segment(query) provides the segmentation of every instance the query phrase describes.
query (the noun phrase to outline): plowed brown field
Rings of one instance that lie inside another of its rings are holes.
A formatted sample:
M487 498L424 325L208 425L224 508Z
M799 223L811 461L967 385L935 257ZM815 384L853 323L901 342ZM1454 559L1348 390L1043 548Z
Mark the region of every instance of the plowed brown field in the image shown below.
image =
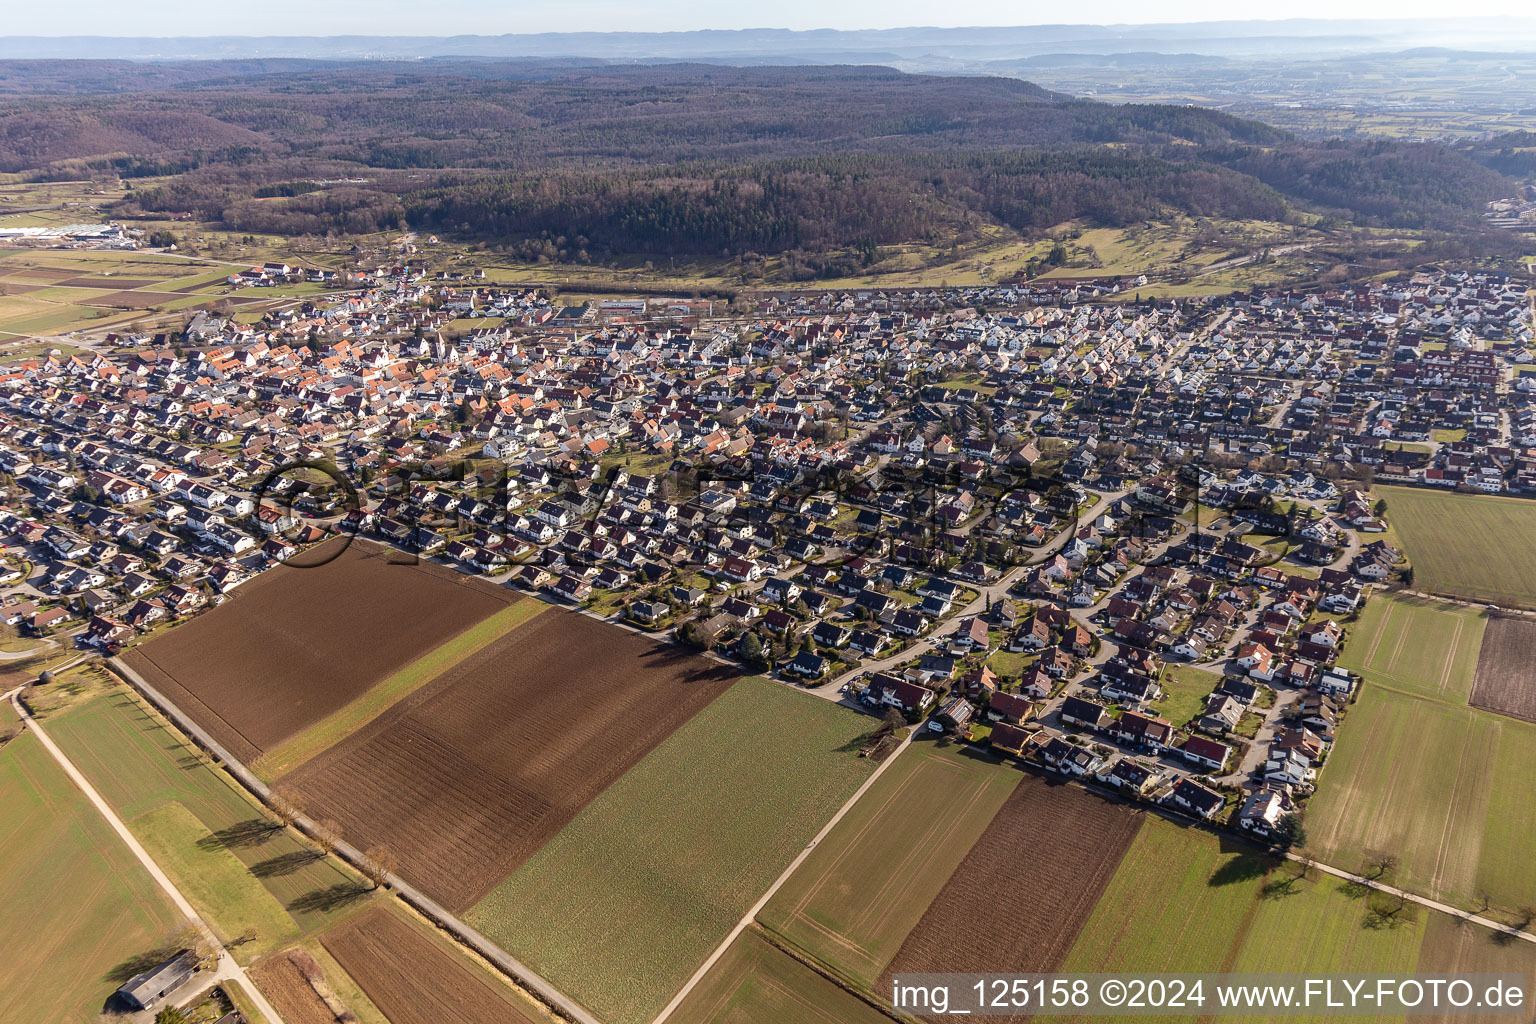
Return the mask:
M385 549L358 540L338 558L318 568L275 567L236 591L230 601L125 654L125 661L245 762L337 710L400 668L519 597L509 592L437 564L389 564Z
M1531 668L1536 662L1536 620L1507 616L1491 616L1487 624L1478 658L1473 687L1469 702L1472 706L1536 723L1536 676Z
M111 276L95 276L87 275L68 279L58 283L60 286L69 287L102 289L110 291L118 291L136 289L158 284L163 278L130 278Z
M283 1017L285 1024L335 1024L336 1018L293 962L285 955L268 958L251 969L250 973L260 989L270 1000Z
M394 1024L536 1024L537 1018L514 1003L515 995L499 993L493 984L394 913L378 907L356 916L322 937L322 944L362 989L365 995Z
M889 992L891 973L991 972L1050 973L1060 966L1140 827L1144 816L1124 804L1114 803L1074 786L1025 776L900 947L875 992Z
M448 907L466 910L509 875L609 785L728 687L737 676L726 667L583 615L549 611L470 657L282 780L303 795L312 812L338 820L348 841L361 848L384 844L396 855L402 875Z

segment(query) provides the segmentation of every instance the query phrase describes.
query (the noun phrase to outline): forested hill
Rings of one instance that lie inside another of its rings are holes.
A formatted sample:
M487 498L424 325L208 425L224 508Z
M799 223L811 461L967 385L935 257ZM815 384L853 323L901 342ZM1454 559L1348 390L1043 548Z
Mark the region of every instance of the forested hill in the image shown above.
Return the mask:
M539 247L555 236L577 239L594 259L611 252L698 253L835 249L959 235L990 223L1028 232L1078 217L1112 225L1177 212L1216 216L1280 218L1302 208L1385 226L1454 228L1475 223L1483 202L1510 187L1496 170L1440 146L1349 142L1309 143L1263 124L1196 107L1104 104L1073 99L1012 78L913 76L878 67L739 68L704 65L613 66L556 60L433 62L218 61L168 65L79 62L0 62L0 90L12 94L0 116L0 170L46 177L110 174L141 181L120 212L186 212L239 229L294 233L415 227Z

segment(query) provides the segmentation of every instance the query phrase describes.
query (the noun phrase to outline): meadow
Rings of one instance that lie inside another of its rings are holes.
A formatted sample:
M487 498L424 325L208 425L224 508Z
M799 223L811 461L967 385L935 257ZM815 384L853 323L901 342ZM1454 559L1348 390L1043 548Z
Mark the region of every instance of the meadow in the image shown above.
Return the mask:
M768 932L855 986L868 989L1020 780L1018 771L956 747L918 741L890 766L761 911L756 919Z
M1519 607L1536 607L1536 501L1510 497L1457 494L1424 488L1378 487L1377 494L1388 501L1388 514L1414 568L1414 587L1424 591Z
M1303 876L1300 864L1280 862L1243 844L1153 817L1147 820L1061 969L1076 972L1301 972L1404 973L1457 967L1451 953L1437 954L1429 963L1421 962L1420 951L1428 935L1441 935L1441 928L1460 926L1453 918L1411 906L1384 921L1362 892L1314 869ZM1480 947L1464 954L1469 965L1487 964ZM1044 1024L1072 1017L1037 1017ZM1479 941L1487 948L1497 945L1485 934ZM1536 961L1536 946L1526 958Z
M1126 971L1159 971L1217 972L1226 970L1235 949L1241 945L1266 875L1274 866L1274 860L1239 842L1184 828L1154 816L1148 818L1080 933L1061 970L1075 972Z
M650 1019L873 768L854 753L874 720L761 678L749 677L734 684L609 787L524 865L466 914L469 922L603 1019L621 1024L639 1024Z
M0 1020L92 1024L115 988L134 972L133 964L160 947L185 924L182 917L98 812L91 806L33 734L25 733L0 748L0 905L5 923L0 929L0 963L4 964L7 983L0 987ZM14 728L14 715L0 716L0 728Z
M1352 628L1352 637L1338 660L1340 665L1365 675L1368 680L1408 693L1458 705L1465 704L1470 694L1487 619L1483 610L1386 593L1373 596Z
M227 943L253 932L255 937L234 947L235 956L247 961L291 943L338 920L371 900L357 876L274 822L248 796L127 688L120 686L49 719L50 734Z
M1470 909L1481 906L1485 897L1495 906L1508 909L1536 903L1536 875L1530 871L1530 836L1536 833L1536 814L1526 781L1536 772L1536 726L1469 708L1421 698L1367 683L1327 760L1306 816L1310 850L1325 862L1365 872L1376 855L1391 854L1397 857L1396 881L1415 891Z

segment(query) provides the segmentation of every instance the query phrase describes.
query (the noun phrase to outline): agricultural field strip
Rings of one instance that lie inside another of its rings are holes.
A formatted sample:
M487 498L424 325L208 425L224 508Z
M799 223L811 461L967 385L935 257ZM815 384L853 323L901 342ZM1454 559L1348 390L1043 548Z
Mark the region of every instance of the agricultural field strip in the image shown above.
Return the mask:
M469 926L460 918L395 874L388 883L421 912L510 976L537 993L539 997L579 1024L602 1024L562 992L492 941ZM176 727L194 738L229 769L235 780L259 799L270 799L271 789L220 744L217 739L125 664L118 663L118 668L153 705L175 723ZM344 841L337 842L336 853L350 864L360 863L364 852ZM315 830L315 822L302 814L294 824L312 834Z
M746 677L719 696L587 806L543 848L475 907L468 920L515 950L526 949L533 965L612 1024L645 1024L688 979L697 966L876 768L854 752L866 742L872 719L761 677Z
M128 652L123 658L247 763L339 710L412 661L522 597L435 563L391 564L383 546L359 542L345 548L334 560L311 570L280 567L243 586L234 599Z
M1014 770L981 762L972 763L920 745L880 785L878 794L872 788L840 834L829 834L784 893L783 907L771 900L758 915L758 924L839 973L849 973L857 984L869 988L894 951L876 955L869 944L880 937L899 943L1021 778ZM848 874L860 875L856 882L883 875L874 893L860 896L862 907L841 929L831 923L839 906L830 888L849 884ZM886 932L892 916L909 914L906 903L893 898L903 889L917 890L937 869L943 870L898 934ZM819 953L800 929L809 930L855 960L850 966L833 963L829 952ZM904 839L895 857L879 857L895 833ZM930 816L925 815L930 791L941 796L941 806Z
M768 902L804 862L815 848L832 830L887 769L911 744L910 732L838 810L816 835L798 854L697 969L672 998L653 1019L652 1024L663 1024L725 953L733 941L745 931Z
M1313 852L1334 862L1360 864L1375 853L1389 851L1401 855L1400 885L1422 888L1429 899L1454 899L1474 906L1483 894L1507 908L1523 905L1536 898L1530 873L1517 870L1515 850L1528 848L1529 810L1503 806L1515 796L1507 782L1536 762L1536 726L1469 708L1379 686L1368 688L1351 713L1355 719L1329 758L1330 781L1315 798L1309 813ZM1440 830L1425 830L1426 815L1439 815ZM1453 774L1448 761L1459 765Z
M1061 967L1146 820L1146 813L1067 782L1025 776L926 910L883 973L880 991L894 974L994 970L1047 973ZM1027 870L1019 871L1019 851L1033 848L1032 839L1047 835L1053 842L1035 851Z
M440 1024L445 1021L495 1021L499 1024L537 1024L542 1015L532 1005L526 1011L513 1004L514 993L497 991L490 979L478 975L476 971L404 918L402 910L379 906L351 919L323 935L320 942L392 1024Z
M757 928L744 931L701 986L695 989L673 1017L674 1024L816 1024L889 1024L890 1018L863 999L820 974L766 940Z
M1472 688L1488 621L1484 611L1421 598L1385 594L1378 595L1367 605L1339 659L1339 665L1362 673L1372 684L1410 695L1441 701L1456 707L1467 705Z
M878 924L895 909L887 899L889 893L898 883L898 875L893 872L870 897L865 914L854 918L851 925ZM919 843L910 848L902 864L903 868L921 864L933 858L943 837L937 828L930 828L923 836ZM834 930L803 913L805 906L816 894L815 889L803 898L792 913L796 921L821 932L835 941L839 938ZM982 792L972 791L959 809L962 818L982 800ZM867 951L850 944L846 946L851 952L864 958L876 972L884 964L870 956ZM868 922L867 915L879 912L875 922ZM900 794L893 794L892 799L898 799Z
M20 703L18 691L13 691L10 698L18 713L33 733L102 816L185 917L208 936L224 955L221 968L243 987L263 1015L276 1023L282 1019L240 966L231 958L203 919L147 852L107 803Z
M288 940L326 926L354 908L350 898L331 906L323 894L344 892L361 881L333 858L323 857L290 830L250 830L251 824L265 820L265 809L128 688L117 686L56 716L50 724L57 743L150 849L169 848L175 860L156 857L175 879L188 879L182 887L213 923L240 916L278 922L261 928L258 939L240 946L240 956L255 959L286 944ZM195 898L196 877L231 856L240 862L243 884L228 884L205 893L213 900ZM178 829L167 815L179 812L192 815L193 827ZM246 930L238 928L223 932L227 940Z
M1536 724L1536 679L1531 671L1536 662L1536 622L1523 617L1495 616L1484 635L1469 703L1478 708Z
M383 680L328 716L261 755L250 767L264 777L275 778L295 769L367 725L403 699L514 629L553 607L543 602L523 597L440 645Z
M1362 876L1332 865L1309 861L1327 874L1343 880L1375 885L1384 892L1395 894L1401 891L1410 901L1434 910L1438 913L1453 916L1459 920L1469 920L1473 923L1490 929L1507 930L1500 923L1478 915L1467 915L1462 911L1426 897L1385 885L1367 882ZM1236 954L1238 947L1242 945L1242 938L1247 926L1241 926L1234 942L1228 947L1230 951L1223 956L1229 957ZM1158 818L1148 824L1148 829L1155 825L1161 828L1173 829L1179 827L1165 824ZM1525 942L1536 942L1536 935L1526 932L1518 935ZM1145 828L1138 836L1137 843L1147 838L1149 832ZM1166 861L1159 860L1156 865L1159 871L1166 867ZM1304 859L1298 854L1291 858L1299 862ZM1192 922L1192 917L1185 917L1186 927ZM1079 946L1087 936L1086 932L1080 936ZM1080 969L1090 969L1095 965L1082 965ZM1111 893L1107 891L1102 898L1107 901ZM798 915L801 908L797 906L793 911ZM1219 967L1210 967L1213 971Z
M556 613L538 616L465 659L358 731L284 778L283 783L305 797L312 811L335 817L354 846L388 845L400 862L399 872L455 911L468 910L562 830L589 803L731 685L738 676L728 668L580 614Z
M95 1018L101 1002L116 984L104 972L119 958L136 956L176 928L181 919L177 911L37 739L23 733L0 749L0 902L6 909L6 927L0 930L0 959L12 973L0 994L0 1018L11 1020L84 1022ZM0 725L18 723L10 703L0 698Z
M302 974L296 964L286 956L273 956L252 967L250 972L268 994L269 998L284 1014L285 1024L335 1024L336 1019L309 981Z
M1452 494L1428 489L1384 486L1377 489L1388 501L1389 515L1415 570L1415 582L1422 589L1470 599L1529 608L1536 607L1536 542L1536 502L1509 497Z

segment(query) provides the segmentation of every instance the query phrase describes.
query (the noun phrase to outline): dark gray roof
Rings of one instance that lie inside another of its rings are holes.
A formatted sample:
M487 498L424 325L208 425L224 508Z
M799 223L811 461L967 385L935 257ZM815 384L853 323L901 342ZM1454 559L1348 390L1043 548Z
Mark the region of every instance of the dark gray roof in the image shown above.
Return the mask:
M191 951L183 951L155 967L132 977L118 989L118 993L140 1006L149 1007L160 997L183 984L196 970L196 957Z

